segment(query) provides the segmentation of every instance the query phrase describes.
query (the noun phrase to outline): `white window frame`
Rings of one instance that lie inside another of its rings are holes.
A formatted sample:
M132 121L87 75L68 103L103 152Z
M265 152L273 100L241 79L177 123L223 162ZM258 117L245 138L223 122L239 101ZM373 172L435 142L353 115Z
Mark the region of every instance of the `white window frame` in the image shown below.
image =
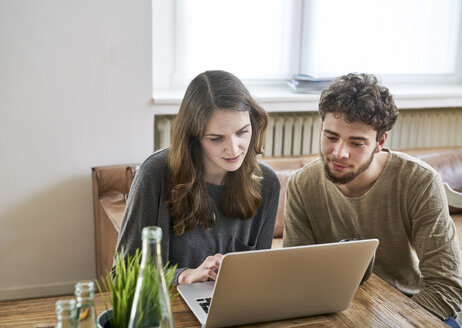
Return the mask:
M153 77L153 102L156 107L156 113L163 114L171 114L176 113L186 87L179 88L174 86L176 24L175 20L176 0L152 0L152 15L153 23L152 27ZM389 87L394 96L399 108L451 107L456 106L462 106L462 7L461 5L459 27L459 39L456 58L456 74L419 76L417 80L415 76L383 76L383 83ZM243 80L258 101L269 111L313 111L317 110L319 95L315 94L295 94L290 91L283 80ZM302 17L309 17L310 12L309 1L296 0L294 5L300 7L300 17L296 18L301 32L291 42L299 48L292 57L298 62L300 72L302 68L301 56L308 56L309 49L306 45L309 34L303 32Z

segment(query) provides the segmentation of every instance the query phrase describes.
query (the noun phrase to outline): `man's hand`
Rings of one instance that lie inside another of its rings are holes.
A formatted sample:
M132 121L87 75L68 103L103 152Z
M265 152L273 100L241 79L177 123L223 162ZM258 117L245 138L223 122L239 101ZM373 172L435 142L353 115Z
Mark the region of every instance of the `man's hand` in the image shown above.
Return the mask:
M198 268L194 269L187 269L182 272L181 273L178 278L178 284L185 284L210 280L216 280L217 275L221 262L223 255L218 253L213 256L208 256L202 264Z

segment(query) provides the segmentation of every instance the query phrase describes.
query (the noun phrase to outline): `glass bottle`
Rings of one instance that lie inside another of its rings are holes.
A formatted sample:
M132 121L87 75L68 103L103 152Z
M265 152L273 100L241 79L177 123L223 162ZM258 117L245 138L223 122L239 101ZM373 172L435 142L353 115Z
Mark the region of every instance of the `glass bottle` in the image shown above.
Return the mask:
M95 285L93 281L86 280L84 281L79 281L75 286L75 294L77 302L79 328L96 328L96 313L94 303Z
M69 299L67 300L58 300L56 303L56 309L55 309L58 321L55 328L78 328L77 313L77 308L75 299Z
M160 227L151 226L143 228L142 233L142 256L138 278L128 328L155 327L175 327L171 308L169 291L167 287L162 263L161 248L162 231Z

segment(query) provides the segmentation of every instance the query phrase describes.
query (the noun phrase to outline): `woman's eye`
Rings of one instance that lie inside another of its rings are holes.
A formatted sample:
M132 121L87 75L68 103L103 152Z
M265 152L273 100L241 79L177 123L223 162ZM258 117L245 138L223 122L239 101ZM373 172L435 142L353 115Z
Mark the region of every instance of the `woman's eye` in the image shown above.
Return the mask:
M249 132L248 130L243 130L236 133L238 134L236 135L241 136Z
M217 143L221 142L223 138L221 137L217 137L215 138L211 138L210 140L215 143Z

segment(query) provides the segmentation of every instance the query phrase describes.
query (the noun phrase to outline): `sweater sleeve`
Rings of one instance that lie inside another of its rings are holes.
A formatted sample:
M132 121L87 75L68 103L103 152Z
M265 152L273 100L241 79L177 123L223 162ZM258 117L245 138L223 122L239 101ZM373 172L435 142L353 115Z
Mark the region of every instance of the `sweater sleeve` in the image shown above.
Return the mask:
M316 243L310 223L307 209L305 204L308 200L306 195L302 192L303 188L303 182L299 181L303 176L304 171L302 169L289 178L287 186L286 197L284 212L284 221L283 244L284 247L315 244Z
M169 224L169 220L164 220L159 212L163 189L161 179L163 175L161 171L152 170L151 165L140 169L135 178L131 187L123 220L117 243L117 252L121 252L123 246L124 251L124 258L128 255L133 256L137 248L142 249L141 233L144 226L154 225L163 227L163 233L162 240L170 239L168 235L164 235L167 231L163 225ZM173 284L177 285L179 276L187 267L176 268L173 278ZM164 245L162 252L163 257L166 257L167 250ZM166 263L166 258L164 258L164 263Z
M133 256L138 248L142 250L142 243L141 239L142 229L147 226L159 226L162 230L162 242L161 240L163 262L166 263L169 258L168 253L170 219L166 203L167 195L167 191L166 182L168 177L167 154L167 150L160 150L146 159L137 171L129 193L122 223L117 242L116 252L119 253L124 249L124 258L128 255Z
M447 201L441 179L439 175L434 174L416 184L414 195L410 203L410 208L412 227L412 243L419 258L419 265L424 282L424 286L419 293L411 297L415 301L440 318L444 320L454 315L456 311L460 311L460 306L462 299L461 258L459 243L454 224L449 215Z
M145 226L152 225L158 225L158 200L160 197L158 192L160 189L156 181L146 168L141 167L137 173L131 187L128 198L121 227L118 238L116 251L120 252L123 247L125 257L128 254L132 256L135 254L137 248L142 249L141 234L142 230Z

